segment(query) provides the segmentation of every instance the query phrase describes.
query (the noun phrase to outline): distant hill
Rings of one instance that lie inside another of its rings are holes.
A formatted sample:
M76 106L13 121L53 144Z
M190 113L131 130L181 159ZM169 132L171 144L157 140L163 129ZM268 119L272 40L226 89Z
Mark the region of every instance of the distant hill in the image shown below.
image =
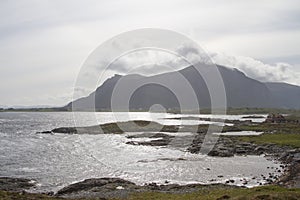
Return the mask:
M293 85L285 83L275 82L268 82L270 83L265 83L272 95L273 102L275 103L275 107L282 108L295 109L299 109L300 107L300 87L298 86Z
M184 95L188 94L184 86L183 82L178 79L178 74L182 75L188 82L191 86L196 95L200 108L209 108L211 104L209 92L207 87L203 78L192 65L181 70L148 77L134 74L125 76L117 75L108 79L90 95L71 102L62 109L71 110L73 104L79 110L93 110L94 106L96 110L111 110L111 102L112 94L118 81L122 81L119 97L117 100L117 109L124 110L128 107L132 110L148 110L153 104L159 104L163 106L167 109L179 109L180 106L178 98L178 93L175 95L172 90L180 91L180 95ZM223 79L226 92L227 107L238 108L242 107L255 108L277 108L300 109L299 98L300 100L300 87L283 83L263 83L248 77L239 70L216 65ZM202 65L201 69L205 74L214 79L214 72L210 66ZM131 95L129 103L125 101L128 94L134 87L136 91ZM190 106L180 109L195 109L198 107L191 102ZM164 86L155 83L163 83ZM171 91L169 88L173 88Z

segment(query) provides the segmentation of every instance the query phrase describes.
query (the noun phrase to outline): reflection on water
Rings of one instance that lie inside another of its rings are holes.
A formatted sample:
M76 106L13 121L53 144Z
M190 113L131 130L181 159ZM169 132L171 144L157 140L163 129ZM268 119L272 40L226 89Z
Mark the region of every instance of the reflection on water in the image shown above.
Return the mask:
M237 136L246 136L255 135L259 135L263 134L263 132L249 131L231 131L231 132L215 133L212 134L218 135Z
M120 135L60 135L34 134L39 131L48 130L58 127L75 125L72 113L0 113L0 176L23 177L34 179L40 184L37 190L56 190L73 182L95 177L118 177L133 181L138 184L143 184L147 182L154 182L163 183L167 180L171 183L204 183L223 182L229 178L236 180L234 184L242 184L242 178L250 179L248 185L259 185L261 174L274 173L274 169L280 165L260 156L251 156L245 157L239 156L231 158L218 158L187 153L183 148L129 145L125 142L131 141L126 136L138 133L128 133ZM116 120L126 121L135 119L152 120L161 122L163 117L178 116L174 114L166 114L132 113L130 117L125 113L119 113L117 117L110 113L96 113L97 122L95 122L95 113L79 113L80 119L75 123L83 126L98 123L114 122ZM176 136L194 136L190 133L167 133Z

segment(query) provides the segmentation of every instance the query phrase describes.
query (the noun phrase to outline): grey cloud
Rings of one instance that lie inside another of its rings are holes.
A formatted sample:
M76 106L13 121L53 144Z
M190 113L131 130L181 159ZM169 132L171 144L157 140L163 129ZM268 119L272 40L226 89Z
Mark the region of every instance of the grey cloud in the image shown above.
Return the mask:
M238 69L245 73L248 76L261 81L266 82L288 82L288 83L300 85L299 73L296 71L294 66L287 63L283 63L267 64L249 57L237 56L232 56L222 53L210 53L211 57L213 61L217 64L223 65L229 67L233 67Z
M193 1L187 2L182 0L150 1L129 0L123 1L106 1L92 0L86 1L76 0L54 1L42 1L30 0L26 1L2 0L0 4L0 63L1 71L0 78L5 84L0 88L1 98L0 104L61 104L60 93L65 93L67 89L61 88L71 88L81 64L91 51L104 41L117 34L126 31L143 27L153 27L169 29L183 33L194 39L208 44L207 49L214 51L237 52L241 55L278 57L275 59L271 58L270 64L255 62L251 59L239 58L234 59L227 57L213 56L216 60L225 65L237 67L251 77L266 81L286 81L292 83L299 83L300 59L288 56L298 55L299 49L300 11L299 2L290 0L272 2L259 0L246 2L236 1L225 2L219 1ZM109 77L114 73L124 73L136 70L140 73L150 74L166 72L166 68L157 66L165 65L177 70L188 64L177 58L149 54L129 57L115 64L105 77ZM204 61L196 50L187 45L181 47L178 51L191 59ZM104 69L100 64L94 71L86 76L97 76ZM138 70L133 66L141 66L146 58L146 63L158 65L154 68L144 66ZM254 41L264 41L273 36L268 43L253 46ZM275 64L280 62L292 64L291 65ZM65 81L64 85L54 84ZM50 101L46 94L53 96ZM87 85L90 89L94 86ZM273 48L275 42L277 48Z

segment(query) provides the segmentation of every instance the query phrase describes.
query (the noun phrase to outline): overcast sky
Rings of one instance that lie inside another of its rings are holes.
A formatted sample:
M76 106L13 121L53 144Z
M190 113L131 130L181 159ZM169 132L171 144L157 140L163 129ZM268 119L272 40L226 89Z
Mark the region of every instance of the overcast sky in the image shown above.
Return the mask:
M300 85L300 6L299 1L265 1L261 0L243 1L224 1L152 0L148 1L134 0L105 1L97 0L28 0L24 1L0 0L0 77L1 81L0 90L0 105L63 105L71 100L75 80L82 64L88 56L98 45L117 34L134 29L150 27L168 29L180 32L193 39L205 49L216 63L238 68L249 76L262 81L282 81Z

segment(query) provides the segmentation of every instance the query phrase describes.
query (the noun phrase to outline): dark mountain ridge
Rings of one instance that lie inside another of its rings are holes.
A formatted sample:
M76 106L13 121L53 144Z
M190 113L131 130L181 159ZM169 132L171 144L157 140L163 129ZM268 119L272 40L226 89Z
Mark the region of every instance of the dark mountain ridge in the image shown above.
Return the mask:
M108 79L90 95L76 100L65 106L64 109L71 110L89 111L94 110L112 110L112 108L116 110L149 110L153 104L160 104L166 109L174 109L191 110L199 108L208 108L211 106L210 93L204 79L192 65L181 70L148 77L137 75L116 75ZM226 106L234 108L248 107L251 108L277 108L300 109L300 87L284 83L264 83L248 77L239 70L217 65L217 68L223 80L226 94ZM201 72L215 81L215 76L211 66L201 65ZM195 104L195 98L196 96L197 104ZM192 92L195 96L193 98Z

